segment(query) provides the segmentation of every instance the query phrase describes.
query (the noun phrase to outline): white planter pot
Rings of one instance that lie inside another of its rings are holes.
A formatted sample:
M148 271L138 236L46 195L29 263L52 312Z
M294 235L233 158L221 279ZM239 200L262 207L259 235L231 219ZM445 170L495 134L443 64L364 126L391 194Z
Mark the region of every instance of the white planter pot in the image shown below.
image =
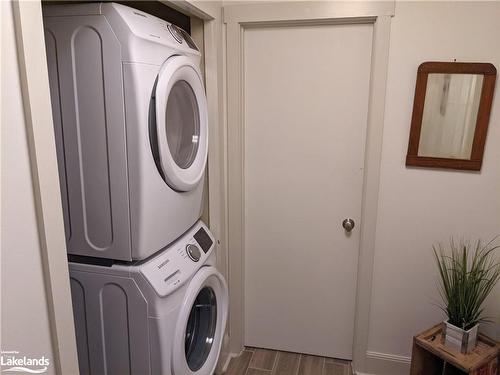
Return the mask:
M445 345L458 351L465 354L471 352L475 348L477 340L478 328L478 324L466 331L447 322L446 320L443 324L443 334L445 341Z

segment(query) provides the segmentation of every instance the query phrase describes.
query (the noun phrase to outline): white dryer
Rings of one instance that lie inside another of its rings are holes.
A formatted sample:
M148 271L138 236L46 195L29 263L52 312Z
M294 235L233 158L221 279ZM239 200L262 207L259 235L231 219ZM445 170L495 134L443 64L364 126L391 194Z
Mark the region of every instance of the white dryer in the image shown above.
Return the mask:
M114 3L89 3L65 5L47 5L43 7L46 45L66 232L69 254L128 261L145 258L167 246L193 225L201 217L208 134L206 98L200 68L200 53L189 35L183 30L163 20L126 6Z
M69 263L79 362L80 374L137 375L213 375L220 351L227 319L228 303L228 291L224 279L214 267L214 239L204 224L200 221L181 237L166 249L148 260L125 264L116 263L108 267L81 263Z

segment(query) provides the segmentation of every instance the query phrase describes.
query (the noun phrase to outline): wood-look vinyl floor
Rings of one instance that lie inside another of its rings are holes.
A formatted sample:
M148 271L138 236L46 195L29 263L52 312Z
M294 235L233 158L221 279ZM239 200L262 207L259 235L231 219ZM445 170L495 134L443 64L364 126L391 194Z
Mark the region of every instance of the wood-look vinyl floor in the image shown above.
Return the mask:
M352 375L351 365L349 361L303 354L278 351L256 348L246 348L240 356L232 359L225 375Z

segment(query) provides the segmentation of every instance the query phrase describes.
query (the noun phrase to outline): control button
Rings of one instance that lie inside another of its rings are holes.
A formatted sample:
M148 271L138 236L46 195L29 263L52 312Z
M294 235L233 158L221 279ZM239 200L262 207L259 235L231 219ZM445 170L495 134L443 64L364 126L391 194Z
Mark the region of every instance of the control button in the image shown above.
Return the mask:
M199 51L198 47L196 45L189 34L185 31L183 29L179 29L182 35L184 40L185 40L189 47L197 51Z
M199 261L201 257L201 253L199 247L193 244L189 244L186 246L186 250L188 255L194 262L198 262Z
M178 43L182 43L183 39L180 29L176 26L171 24L172 25L167 25L167 29Z

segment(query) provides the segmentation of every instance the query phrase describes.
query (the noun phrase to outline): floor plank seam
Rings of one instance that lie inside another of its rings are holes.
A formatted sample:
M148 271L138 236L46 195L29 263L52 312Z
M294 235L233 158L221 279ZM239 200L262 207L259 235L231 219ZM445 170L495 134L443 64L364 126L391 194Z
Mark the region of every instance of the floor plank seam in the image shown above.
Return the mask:
M276 373L279 361L279 358L281 353L278 350L276 353L275 363L273 367L273 369L271 373L273 375Z
M250 364L253 358L253 356L255 352L253 351L248 351L250 354L251 352L250 357L248 363L248 365L247 365L245 370L244 371L245 375L248 375L248 372Z
M303 356L302 354L299 354L299 358L297 368L295 375L299 375L300 367Z
M250 366L247 368L251 369L263 371L266 371L269 372L273 370L271 369L260 367Z
M276 353L273 364L271 371L271 374L273 374L273 372L274 372L277 365L277 361L279 354L280 353L276 351Z

